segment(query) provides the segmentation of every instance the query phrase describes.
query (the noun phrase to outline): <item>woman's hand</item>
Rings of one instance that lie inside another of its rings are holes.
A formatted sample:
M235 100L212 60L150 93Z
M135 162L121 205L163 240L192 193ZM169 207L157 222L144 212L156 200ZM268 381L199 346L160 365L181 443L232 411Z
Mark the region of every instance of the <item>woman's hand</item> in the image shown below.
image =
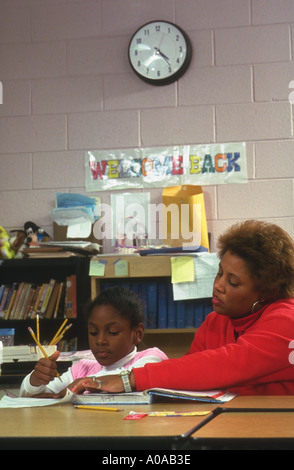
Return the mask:
M86 391L91 393L104 392L115 393L124 392L124 388L123 384L122 379L119 375L106 375L108 376L94 377L88 377L76 380L73 384L69 387L72 392L76 394L80 394ZM130 375L130 381L133 389L135 388L134 383L134 377L132 373Z
M35 366L34 370L30 377L30 384L36 387L46 385L56 377L57 369L56 362L60 354L57 350L49 359L43 358L40 359Z

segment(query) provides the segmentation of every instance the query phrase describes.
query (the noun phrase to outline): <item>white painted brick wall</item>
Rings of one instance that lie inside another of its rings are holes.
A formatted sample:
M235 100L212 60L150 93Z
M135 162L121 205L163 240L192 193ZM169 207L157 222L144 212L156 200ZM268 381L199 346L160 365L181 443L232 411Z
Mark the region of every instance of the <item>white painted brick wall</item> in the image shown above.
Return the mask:
M60 42L36 43L30 43L26 42L19 44L8 44L0 45L1 80L8 79L31 79L43 77L43 78L63 76L66 74L66 43Z
M143 110L141 113L141 127L142 145L146 147L161 145L165 145L167 141L171 144L187 144L207 142L213 142L214 137L213 126L213 110L212 106L192 106L190 107L182 107L153 109Z
M61 39L68 39L100 35L102 32L102 17L101 2L87 2L83 2L67 4L69 2L55 2L55 5L43 5L32 9L31 22L31 32L33 41L55 41Z
M289 62L282 62L266 64L257 64L253 66L254 84L254 97L255 101L288 101L289 93L289 82L293 80L293 61Z
M217 140L226 142L231 141L249 141L269 139L273 140L283 138L291 138L292 132L291 107L288 102L279 102L277 103L246 103L230 105L222 105L216 106L216 118Z
M48 212L54 207L56 191L84 192L84 150L178 144L241 141L247 141L248 184L203 187L209 229L212 233L213 249L218 235L233 222L253 217L269 220L278 223L294 237L294 220L293 183L294 179L293 106L289 102L289 82L294 79L293 53L294 49L294 0L7 0L6 0L0 0L0 79L3 85L4 101L0 106L0 224L9 229L22 227L25 221L32 219L52 234L52 224ZM187 30L192 41L194 54L190 69L178 83L162 88L149 86L137 78L130 69L127 58L127 48L130 37L139 26L156 18L174 21ZM158 188L151 193L151 202L160 203L162 189ZM103 202L110 202L110 193L102 193Z
M28 152L52 150L62 150L66 149L66 117L63 115L57 115L28 116L0 118L0 134L1 150L4 153Z
M86 150L108 148L117 148L136 147L138 144L138 137L139 133L138 124L138 112L134 110L124 110L120 112L116 111L108 111L97 113L88 113L72 114L68 116L68 149L82 149ZM80 182L84 185L84 181Z
M233 28L215 30L215 39L216 61L216 65L248 64L263 63L285 61L290 59L290 37L289 26L285 24L279 25L268 25Z
M41 79L32 81L32 110L33 114L48 114L81 112L102 110L103 102L103 78L100 76L84 76L82 77L75 77L57 78Z
M252 87L252 74L250 66L245 65L235 66L205 67L194 69L193 74L189 73L179 83L179 104L184 106L192 105L212 105L234 103L242 103L251 101ZM193 80L191 79L193 75Z

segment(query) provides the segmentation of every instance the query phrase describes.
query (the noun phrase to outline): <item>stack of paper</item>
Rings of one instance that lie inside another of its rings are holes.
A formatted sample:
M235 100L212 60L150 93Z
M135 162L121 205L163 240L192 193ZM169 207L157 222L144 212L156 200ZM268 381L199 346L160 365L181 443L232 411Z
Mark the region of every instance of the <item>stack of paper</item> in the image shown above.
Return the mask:
M18 362L33 362L38 361L38 355L37 355L35 347L25 346L6 346L8 347L3 347L3 363Z

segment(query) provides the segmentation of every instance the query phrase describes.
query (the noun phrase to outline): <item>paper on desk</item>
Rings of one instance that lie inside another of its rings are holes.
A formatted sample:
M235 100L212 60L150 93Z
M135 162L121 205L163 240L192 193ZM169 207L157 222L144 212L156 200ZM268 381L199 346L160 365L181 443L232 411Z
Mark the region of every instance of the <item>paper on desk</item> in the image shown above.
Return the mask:
M173 283L173 290L174 300L198 299L209 298L212 296L213 282L218 271L219 259L217 253L208 253L202 252L193 257L194 265L194 282L189 282Z
M12 397L5 395L0 401L0 408L13 408L36 407L58 405L72 401L73 393L67 389L66 394L63 398L57 399L44 398L22 397Z

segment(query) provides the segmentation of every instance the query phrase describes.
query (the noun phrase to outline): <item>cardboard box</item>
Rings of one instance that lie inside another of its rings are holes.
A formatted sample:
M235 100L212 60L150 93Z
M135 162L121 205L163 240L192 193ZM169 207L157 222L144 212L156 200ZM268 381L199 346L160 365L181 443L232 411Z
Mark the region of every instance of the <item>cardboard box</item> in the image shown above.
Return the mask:
M93 226L90 236L87 238L67 238L67 231L68 227L59 225L55 222L53 222L53 233L54 241L88 241L90 242L99 244L101 246L100 251L101 254L102 252L102 247L103 245L102 240L98 240L94 237L93 232Z

